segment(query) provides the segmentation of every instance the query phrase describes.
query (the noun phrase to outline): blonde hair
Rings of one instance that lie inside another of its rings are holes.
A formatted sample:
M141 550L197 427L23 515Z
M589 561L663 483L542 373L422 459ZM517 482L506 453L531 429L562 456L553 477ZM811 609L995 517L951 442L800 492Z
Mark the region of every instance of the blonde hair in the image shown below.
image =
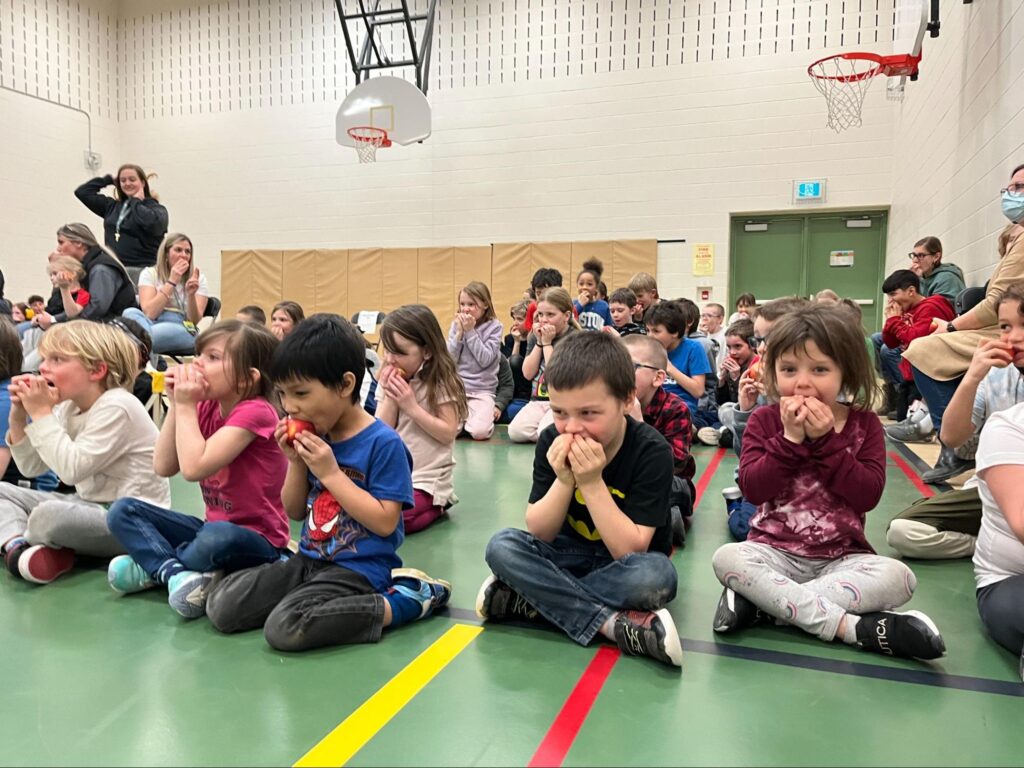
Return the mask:
M95 370L100 363L105 363L108 370L103 382L104 390L122 388L130 391L138 371L139 354L138 348L123 332L112 326L86 320L73 320L52 326L42 337L38 346L39 353L44 356L56 354L79 360L87 369Z
M478 303L484 305L484 310L480 324L496 319L493 303L489 289L487 285L480 281L471 281L459 292L465 294Z
M194 245L189 236L182 233L168 233L159 247L156 268L157 277L159 282L168 282L170 275L169 252L171 247L181 241L187 241L192 252L189 258L189 272L180 279L186 283L193 275L195 270L194 257Z
M640 358L646 363L654 366L661 370L666 370L668 363L667 353L663 345L655 339L649 336L637 334L631 334L621 338L628 350L636 350Z
M655 277L649 273L645 272L638 272L631 277L627 287L636 294L651 292L657 292L657 285Z
M72 273L75 280L80 282L85 276L86 273L80 261L72 257L62 255L56 257L50 261L47 266L47 273L51 275L57 272L67 271Z
M547 289L543 298L538 300L538 305L543 302L552 305L560 312L569 314L568 325L578 330L582 329L575 317L572 300L567 290L561 287L552 287Z

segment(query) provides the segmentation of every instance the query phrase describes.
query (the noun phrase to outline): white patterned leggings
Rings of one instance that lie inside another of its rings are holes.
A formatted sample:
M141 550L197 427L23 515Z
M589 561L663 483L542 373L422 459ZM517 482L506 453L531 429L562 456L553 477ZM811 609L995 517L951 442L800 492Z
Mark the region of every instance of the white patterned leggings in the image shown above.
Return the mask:
M794 555L764 544L742 542L723 545L714 554L712 564L719 581L780 621L796 626L826 641L833 640L845 613L859 614L893 609L908 602L916 587L916 576L902 561L878 555L852 554L833 560L812 559Z

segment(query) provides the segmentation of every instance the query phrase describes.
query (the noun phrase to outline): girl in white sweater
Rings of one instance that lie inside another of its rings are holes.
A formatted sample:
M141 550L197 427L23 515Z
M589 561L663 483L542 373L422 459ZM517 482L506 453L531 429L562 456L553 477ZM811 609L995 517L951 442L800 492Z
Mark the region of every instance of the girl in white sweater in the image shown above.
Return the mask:
M144 408L131 392L138 366L138 351L129 338L115 327L88 321L77 320L53 326L43 337L38 348L42 356L39 375L15 376L9 388L12 402L6 442L21 473L30 478L52 469L65 484L77 486L75 495L36 491L0 482L0 536L6 566L11 573L43 585L72 569L76 552L107 558L125 551L106 525L106 506L117 498L132 496L163 506L170 506L169 482L154 473L153 453L158 431Z

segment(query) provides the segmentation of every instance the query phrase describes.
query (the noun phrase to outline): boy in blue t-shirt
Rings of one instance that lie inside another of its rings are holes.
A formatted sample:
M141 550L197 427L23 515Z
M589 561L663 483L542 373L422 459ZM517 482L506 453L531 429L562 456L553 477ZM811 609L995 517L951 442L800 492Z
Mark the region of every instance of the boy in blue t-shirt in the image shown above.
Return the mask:
M404 538L402 510L412 508L411 456L396 432L368 414L359 404L360 385L366 370L363 340L355 326L335 314L316 314L297 325L276 350L270 367L288 417L280 421L275 436L289 463L281 497L291 519L303 521L299 553L290 558L232 574L215 586L207 601L207 613L215 628L226 633L263 627L267 643L278 650L296 651L332 645L379 641L383 629L421 618L444 606L450 597L451 584L403 566L397 551ZM307 421L314 429L296 432L291 419Z
M698 401L705 393L705 377L712 373L708 357L699 343L686 337L689 331L684 311L676 302L662 301L651 308L645 319L648 335L658 341L665 347L669 361L666 380L663 386L667 391L681 397L694 415L698 412Z

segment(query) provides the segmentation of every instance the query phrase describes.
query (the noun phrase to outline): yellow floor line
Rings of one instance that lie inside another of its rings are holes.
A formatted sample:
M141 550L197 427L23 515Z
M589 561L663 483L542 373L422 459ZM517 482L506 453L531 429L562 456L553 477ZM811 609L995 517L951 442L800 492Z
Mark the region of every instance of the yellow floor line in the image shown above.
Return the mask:
M296 762L294 766L342 766L354 755L432 679L483 631L483 627L457 624L444 634Z

